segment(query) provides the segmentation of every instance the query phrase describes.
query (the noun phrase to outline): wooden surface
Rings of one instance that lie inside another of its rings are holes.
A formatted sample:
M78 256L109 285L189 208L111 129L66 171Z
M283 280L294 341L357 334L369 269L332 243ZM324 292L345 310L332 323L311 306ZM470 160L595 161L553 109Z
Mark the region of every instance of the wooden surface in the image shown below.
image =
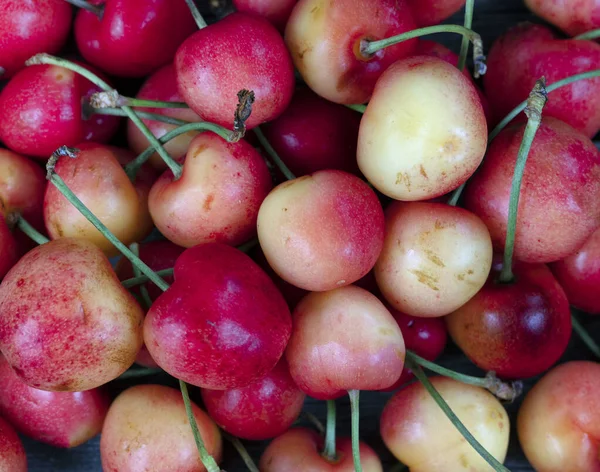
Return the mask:
M102 470L99 455L99 437L81 446L70 450L59 450L24 438L28 454L30 472L47 472L51 471L74 472L96 472ZM474 18L474 29L481 34L487 49L493 40L509 26L521 21L534 19L526 10L521 0L477 0ZM371 392L361 392L361 438L377 450L387 470L395 463L393 459L379 438L378 426L380 413L389 395ZM513 426L511 433L511 441L506 465L512 472L524 472L533 470L524 457L519 447ZM465 373L481 373L450 345L448 351L440 362L446 366ZM345 398L338 401L338 435L349 435L349 401ZM226 443L225 460L222 467L229 472L245 471L245 467L232 448ZM563 360L591 358L575 335ZM325 404L308 398L304 409L315 414L323 421L325 420ZM460 41L459 37L438 35L435 39L445 43L457 51ZM257 461L266 443L246 443L251 455ZM519 405L519 401L514 404L506 405L514 425L515 414ZM589 328L596 339L600 339L600 323L595 322ZM463 23L460 14L447 21L454 23ZM531 387L535 379L527 381L527 386ZM152 381L169 381L163 377ZM122 389L125 385L117 385L115 389Z

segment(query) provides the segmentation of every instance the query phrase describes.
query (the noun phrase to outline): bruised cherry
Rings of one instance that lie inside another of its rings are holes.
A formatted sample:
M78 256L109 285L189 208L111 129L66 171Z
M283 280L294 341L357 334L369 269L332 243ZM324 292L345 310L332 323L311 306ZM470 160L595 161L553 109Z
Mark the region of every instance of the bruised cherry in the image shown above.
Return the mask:
M16 432L10 424L5 420L0 417L0 471L5 472L28 472L26 453L22 443Z
M294 7L298 0L233 0L233 4L237 11L248 13L254 13L264 17L276 27L279 31L283 33L288 20Z

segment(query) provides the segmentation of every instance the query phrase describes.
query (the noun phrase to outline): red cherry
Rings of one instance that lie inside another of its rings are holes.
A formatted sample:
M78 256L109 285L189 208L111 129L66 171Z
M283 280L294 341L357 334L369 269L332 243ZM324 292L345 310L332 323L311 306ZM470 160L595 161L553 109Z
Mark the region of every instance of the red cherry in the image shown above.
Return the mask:
M276 27L281 32L283 32L292 11L298 0L233 0L233 4L238 11L248 13L254 13L264 17Z
M170 62L179 45L196 30L196 25L184 0L89 0L93 5L102 5L103 11L101 18L82 8L77 14L74 27L77 46L82 55L87 61L112 75L130 77L141 77Z
M19 246L12 232L7 223L4 215L0 213L0 279L4 277L11 268L18 262L21 251ZM22 237L26 237L23 234Z
M1 418L0 419L0 470L15 472L28 472L26 452L20 439L16 432L8 422Z
M464 5L466 0L408 0L409 5L415 21L419 27L431 26L440 23L461 9Z

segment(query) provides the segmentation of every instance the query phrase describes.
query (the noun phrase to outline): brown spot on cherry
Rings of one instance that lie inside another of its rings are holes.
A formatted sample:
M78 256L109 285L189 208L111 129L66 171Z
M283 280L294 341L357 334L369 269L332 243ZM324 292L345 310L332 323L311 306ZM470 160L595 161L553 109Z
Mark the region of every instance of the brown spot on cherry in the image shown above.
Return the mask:
M207 211L210 211L215 198L214 195L215 194L209 194L206 198L204 202L203 208Z
M417 276L418 282L423 284L435 291L440 291L436 284L439 279L424 271L420 270L411 270L410 272Z

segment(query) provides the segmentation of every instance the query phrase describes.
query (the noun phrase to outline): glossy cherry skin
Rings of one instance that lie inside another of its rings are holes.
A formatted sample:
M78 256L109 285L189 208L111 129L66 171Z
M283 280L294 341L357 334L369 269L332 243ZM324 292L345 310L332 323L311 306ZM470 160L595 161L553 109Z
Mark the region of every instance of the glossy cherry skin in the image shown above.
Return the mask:
M330 169L343 170L355 174L359 173L356 161L356 148L361 115L347 107L333 103L323 99L304 86L296 91L289 106L283 114L263 127L263 131L269 142L293 174L298 177L321 170Z
M514 379L528 378L540 374L555 364L565 351L571 334L571 316L566 295L548 268L542 264L517 263L512 265L516 282L503 284L497 281L502 264L495 265L486 284L475 297L453 313L445 317L449 333L453 340L476 365L487 371L493 371L500 377Z
M409 40L381 50L370 57L365 56L359 51L362 39L378 40L397 35L414 29L415 24L405 0L341 0L334 2L324 2L320 0L300 0L295 7L286 26L285 39L296 67L307 85L319 95L330 101L343 104L362 103L368 101L378 78L392 63L412 53L415 46L415 40Z
M76 17L74 28L77 47L85 60L111 75L130 77L142 77L170 62L179 45L196 30L197 26L184 0L92 0L91 3L103 6L103 13L101 18L83 8L79 10Z
M52 391L81 391L95 388L116 378L131 366L142 344L142 326L143 312L133 297L122 287L107 258L95 245L82 239L62 238L39 246L28 253L13 267L0 286L0 350L22 381L35 388Z
M100 89L77 73L58 66L48 65L35 65L23 69L12 78L0 94L0 108L3 112L0 116L0 139L8 147L16 152L41 159L46 161L56 149L63 145L74 146L84 141L106 142L115 134L119 123L119 117L96 115L85 121L82 116L82 104L85 99Z
M566 0L556 1L534 0L525 0L525 5L534 13L548 22L559 28L570 36L575 36L596 29L600 27L600 3L596 0Z
M600 229L597 229L581 248L571 255L550 265L551 269L559 283L565 291L570 304L587 313L596 315L600 315L600 298L596 292L600 286Z
M28 472L26 453L22 443L14 428L5 420L0 417L0 471L5 472Z
M537 132L528 156L521 187L516 229L515 258L525 262L552 262L568 256L582 246L600 224L600 207L597 203L600 199L600 154L590 139L565 123L546 116ZM495 249L500 253L505 245L511 186L519 148L524 133L525 122L509 125L492 141L482 165L467 185L464 195L464 206L481 218L489 229Z
M80 392L50 392L33 388L22 382L4 358L0 356L0 414L9 421L21 433L31 438L56 447L65 448L71 448L82 444L100 433L109 405L109 399L105 392L98 389L93 389Z
M210 416L222 429L239 438L251 440L263 440L273 438L287 431L299 416L303 406L305 395L296 385L290 375L286 359L282 358L278 363L267 375L244 387L228 390L212 390L202 389L201 393L203 402Z
M600 436L600 406L597 400L597 393L600 388L600 365L594 362L584 361L571 361L555 367L541 378L527 394L519 410L517 420L517 428L519 440L527 458L537 472L600 472L600 450L598 440Z
M196 246L185 251L176 261L173 285L155 301L148 313L144 325L144 338L148 350L159 366L175 377L202 388L221 390L243 387L267 374L279 361L290 337L292 321L287 304L271 280L247 255L232 247L216 243L209 243Z
M586 40L559 39L547 26L526 23L513 27L493 43L487 59L488 69L484 77L484 88L496 122L500 121L516 106L527 98L535 83L541 76L545 77L548 85L575 74L600 69L600 44ZM549 100L543 111L544 116L551 116L561 119L588 136L593 137L600 129L600 77L576 82L553 91Z
M314 292L306 296L296 307L293 313L293 329L286 353L292 377L301 390L316 399L334 399L349 390L379 390L389 387L397 381L402 371L405 354L405 346L400 328L388 310L375 296L363 289L351 285L326 292Z
M262 17L243 13L234 13L221 20L193 34L179 48L175 57L175 65L179 90L186 103L205 120L217 123L231 129L234 119L234 113L238 104L238 92L244 89L253 91L255 96L251 114L246 123L247 129L276 118L286 109L292 97L295 82L292 61L281 36L274 26Z
M351 472L355 470L353 460L351 442L350 438L340 437L336 438L336 452L338 459L332 463L321 455L323 448L323 438L314 431L306 428L293 428L273 440L266 449L261 457L259 464L261 472L287 472L292 471L313 472ZM360 459L363 472L382 472L383 470L381 462L374 450L362 441L359 443Z
M4 73L0 75L0 80L10 78L19 70L24 67L25 61L34 55L43 52L54 54L60 50L66 41L71 26L72 8L63 0L40 0L33 2L18 0L0 0L0 9L2 13L0 19L0 68L4 68Z
M465 5L465 0L408 0L408 3L416 24L420 27L435 25L440 23L460 10Z
M264 17L276 27L279 31L283 33L288 20L291 13L298 0L233 0L233 4L237 11L248 13L254 13Z

